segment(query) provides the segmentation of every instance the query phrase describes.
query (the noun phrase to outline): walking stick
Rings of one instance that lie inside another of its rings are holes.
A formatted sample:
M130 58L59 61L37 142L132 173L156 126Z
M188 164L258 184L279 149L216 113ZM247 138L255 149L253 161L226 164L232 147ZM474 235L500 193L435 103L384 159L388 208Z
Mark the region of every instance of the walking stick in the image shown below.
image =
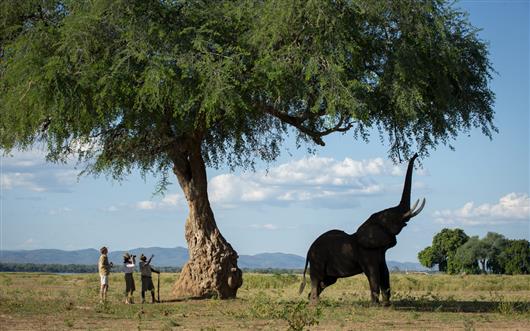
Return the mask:
M160 272L158 273L157 288L157 295L158 303L160 303Z

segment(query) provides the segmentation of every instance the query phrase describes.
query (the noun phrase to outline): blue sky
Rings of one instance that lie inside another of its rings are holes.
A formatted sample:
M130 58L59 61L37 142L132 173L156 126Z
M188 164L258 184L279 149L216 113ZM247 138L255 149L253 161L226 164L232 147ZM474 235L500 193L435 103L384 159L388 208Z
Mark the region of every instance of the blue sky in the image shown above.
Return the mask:
M495 125L500 129L491 141L477 130L459 137L453 144L456 151L441 145L424 160L414 174L412 199L426 197L427 203L422 213L411 221L398 237L398 245L387 252L388 259L400 261L416 261L417 253L430 244L433 235L445 227L460 227L469 235L483 236L489 231L499 232L512 239L530 239L529 161L530 27L529 21L530 1L460 1L458 6L468 11L473 25L482 29L479 37L489 42L491 60L496 71L490 86L496 94L495 111ZM395 205L399 200L403 182L405 165L394 165L387 159L387 147L380 144L377 136L373 136L370 143L355 141L351 135L334 135L326 139L326 147L317 149L316 155L307 155L304 148L297 150L292 141L288 141L280 158L268 167L259 163L255 172L231 172L227 169L208 169L210 197L218 225L222 233L240 254L253 254L263 252L280 252L304 255L314 239L326 230L337 229L352 232L372 213ZM187 213L186 204L177 185L171 185L165 196L153 196L156 180L133 174L120 184L104 177L78 177L74 164L57 165L45 163L43 151L35 150L15 153L1 158L1 237L0 248L5 250L47 248L72 249L95 248L106 245L115 250L152 246L169 247L186 246L183 231Z

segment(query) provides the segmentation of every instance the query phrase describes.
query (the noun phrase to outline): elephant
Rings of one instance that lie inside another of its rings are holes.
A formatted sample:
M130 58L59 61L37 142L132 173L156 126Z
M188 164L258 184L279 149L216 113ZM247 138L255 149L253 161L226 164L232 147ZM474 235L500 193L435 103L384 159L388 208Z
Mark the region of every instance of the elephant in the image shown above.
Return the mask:
M415 154L409 161L401 200L397 206L383 210L373 214L352 235L340 230L331 230L318 237L309 248L306 258L303 280L298 293L302 293L306 283L306 272L309 263L310 267L311 292L309 298L312 304L317 303L321 292L327 287L335 283L338 279L363 273L367 276L370 287L372 304L378 304L380 290L382 294L382 304L386 306L390 304L390 286L389 273L385 256L387 250L397 244L396 237L407 224L410 219L418 215L425 206L425 198L417 210L419 199L410 209L410 198L413 167L414 161L419 155Z

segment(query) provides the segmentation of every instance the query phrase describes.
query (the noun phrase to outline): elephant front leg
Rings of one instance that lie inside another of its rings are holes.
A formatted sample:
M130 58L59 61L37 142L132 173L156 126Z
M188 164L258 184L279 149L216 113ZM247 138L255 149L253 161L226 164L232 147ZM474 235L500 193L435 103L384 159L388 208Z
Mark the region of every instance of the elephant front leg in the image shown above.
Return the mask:
M366 274L369 282L371 293L371 302L375 305L379 303L380 281L380 276L379 265L371 267L366 271Z
M380 274L382 302L383 306L389 306L390 304L390 300L391 292L390 288L389 271L385 260L384 262L384 259L380 266Z

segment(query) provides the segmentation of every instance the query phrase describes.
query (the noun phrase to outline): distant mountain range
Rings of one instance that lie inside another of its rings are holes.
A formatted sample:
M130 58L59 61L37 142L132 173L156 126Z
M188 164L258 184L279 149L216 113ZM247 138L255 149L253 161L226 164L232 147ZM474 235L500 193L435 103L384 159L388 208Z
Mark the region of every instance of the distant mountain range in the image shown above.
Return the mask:
M85 265L96 264L100 255L98 250L94 249L88 249L69 251L54 249L39 249L37 250L6 250L0 251L0 262L9 263L61 264L83 264ZM239 268L260 269L304 269L305 258L294 254L274 253L262 253L254 255L240 255L238 262ZM180 247L172 248L148 247L150 248L137 248L127 251L130 253L138 256L142 253L147 256L154 254L153 264L157 266L162 266L181 267L188 259L188 249ZM388 261L388 266L391 271L398 269L402 271L417 271L428 270L418 263L408 262L404 262ZM122 257L125 251L111 251L109 254L109 260L116 264L120 264L123 262Z

